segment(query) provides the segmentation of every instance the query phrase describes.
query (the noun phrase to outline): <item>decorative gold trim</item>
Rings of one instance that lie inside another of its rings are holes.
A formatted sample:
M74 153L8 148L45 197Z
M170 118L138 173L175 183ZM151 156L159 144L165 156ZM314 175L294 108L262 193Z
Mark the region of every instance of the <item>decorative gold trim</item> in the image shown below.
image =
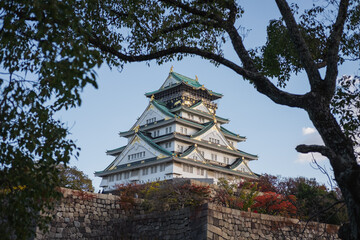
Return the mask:
M138 125L133 128L133 129L135 132L136 134L139 130L140 126Z
M213 114L213 119L214 123L217 123L217 120L215 114Z
M195 80L198 81L198 77L199 76L195 75Z
M173 72L173 66L171 66L170 71L170 73Z
M154 95L152 95L150 99L150 101L153 101L154 99Z

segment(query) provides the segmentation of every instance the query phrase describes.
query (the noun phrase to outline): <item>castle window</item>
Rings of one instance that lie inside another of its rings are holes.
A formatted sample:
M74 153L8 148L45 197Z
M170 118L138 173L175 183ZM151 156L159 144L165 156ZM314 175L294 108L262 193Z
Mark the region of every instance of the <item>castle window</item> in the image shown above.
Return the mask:
M121 179L121 173L120 173L116 175L116 181L122 180Z
M147 175L148 173L148 168L143 168L142 171L142 175Z
M217 161L217 155L212 153L211 156L211 160Z
M145 151L141 152L128 155L128 160L140 159L141 158L145 157Z
M186 172L193 173L193 166L187 165L188 164L183 164L183 171Z
M130 172L125 172L124 175L124 179L128 179L130 176Z
M166 127L165 132L166 130L166 134L171 133L172 129L171 125L170 127Z
M183 152L183 146L181 145L177 145L178 152Z
M160 130L157 130L153 132L153 137L158 137L160 134Z
M166 144L165 142L165 147L168 148L172 147L171 146L171 142L167 142Z
M220 142L218 139L212 138L210 136L209 141L216 144L219 144Z
M165 166L166 168L165 164L161 164L160 167L160 172L166 171L165 170Z
M148 124L152 123L156 121L156 117L149 119L146 120L146 124Z
M205 176L204 175L204 169L200 168L197 168L197 175Z
M224 162L225 164L229 164L229 158L228 157L224 157Z
M114 175L111 175L109 178L109 182L113 182L114 180Z
M151 174L158 172L157 171L157 166L152 166L151 169Z

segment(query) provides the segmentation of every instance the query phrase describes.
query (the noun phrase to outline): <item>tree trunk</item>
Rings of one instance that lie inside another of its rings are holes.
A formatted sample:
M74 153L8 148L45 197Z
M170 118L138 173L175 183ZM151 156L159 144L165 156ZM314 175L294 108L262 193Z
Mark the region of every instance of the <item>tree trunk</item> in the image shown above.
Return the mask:
M309 104L307 111L311 120L321 136L325 144L334 154L328 157L334 172L335 179L338 184L344 198L347 208L349 223L342 226L339 232L339 236L343 239L360 239L360 167L357 162L355 157L353 143L349 138L345 136L341 128L334 117L331 113L328 104L318 104L320 101L316 101L317 104Z

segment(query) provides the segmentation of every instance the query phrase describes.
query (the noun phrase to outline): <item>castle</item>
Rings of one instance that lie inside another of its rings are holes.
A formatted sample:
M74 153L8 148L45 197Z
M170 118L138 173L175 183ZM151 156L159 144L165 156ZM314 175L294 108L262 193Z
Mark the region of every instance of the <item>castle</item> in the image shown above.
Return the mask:
M100 185L105 191L110 191L115 188L117 184L126 184L130 182L143 183L153 181L180 178L194 179L211 183L217 182L220 177L230 180L257 179L258 175L252 172L248 165L250 161L257 160L257 156L237 149L237 143L246 141L246 138L230 131L223 127L229 120L216 115L217 105L216 100L220 99L223 95L208 89L198 82L198 78L192 79L172 71L172 68L167 78L159 89L145 94L150 100L148 105L140 117L128 131L121 132L119 136L128 138L128 145L111 150L107 150L107 154L115 157L114 161L103 171L95 172L95 176L103 178Z

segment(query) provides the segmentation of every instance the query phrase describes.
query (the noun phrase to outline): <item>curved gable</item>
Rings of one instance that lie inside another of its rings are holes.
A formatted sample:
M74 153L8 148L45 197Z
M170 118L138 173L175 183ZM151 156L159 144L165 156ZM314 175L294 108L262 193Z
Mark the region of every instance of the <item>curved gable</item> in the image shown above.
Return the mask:
M109 169L112 169L119 165L126 164L150 158L157 157L159 158L169 156L173 153L169 152L153 142L141 133L139 132L131 139L129 143L119 156L117 156L112 165Z
M163 120L167 120L174 116L173 114L169 112L167 108L158 103L154 100L149 102L149 104L143 113L133 126L130 128L133 129L137 126L141 126L155 122L157 122Z
M199 140L205 141L209 142L213 144L219 144L227 147L228 148L232 149L234 148L227 140L221 131L216 124L212 124L212 126L208 126L203 133L199 134L199 135L194 137L194 139Z
M213 114L213 112L212 112L206 107L202 101L190 107L192 109L207 113L208 114Z

